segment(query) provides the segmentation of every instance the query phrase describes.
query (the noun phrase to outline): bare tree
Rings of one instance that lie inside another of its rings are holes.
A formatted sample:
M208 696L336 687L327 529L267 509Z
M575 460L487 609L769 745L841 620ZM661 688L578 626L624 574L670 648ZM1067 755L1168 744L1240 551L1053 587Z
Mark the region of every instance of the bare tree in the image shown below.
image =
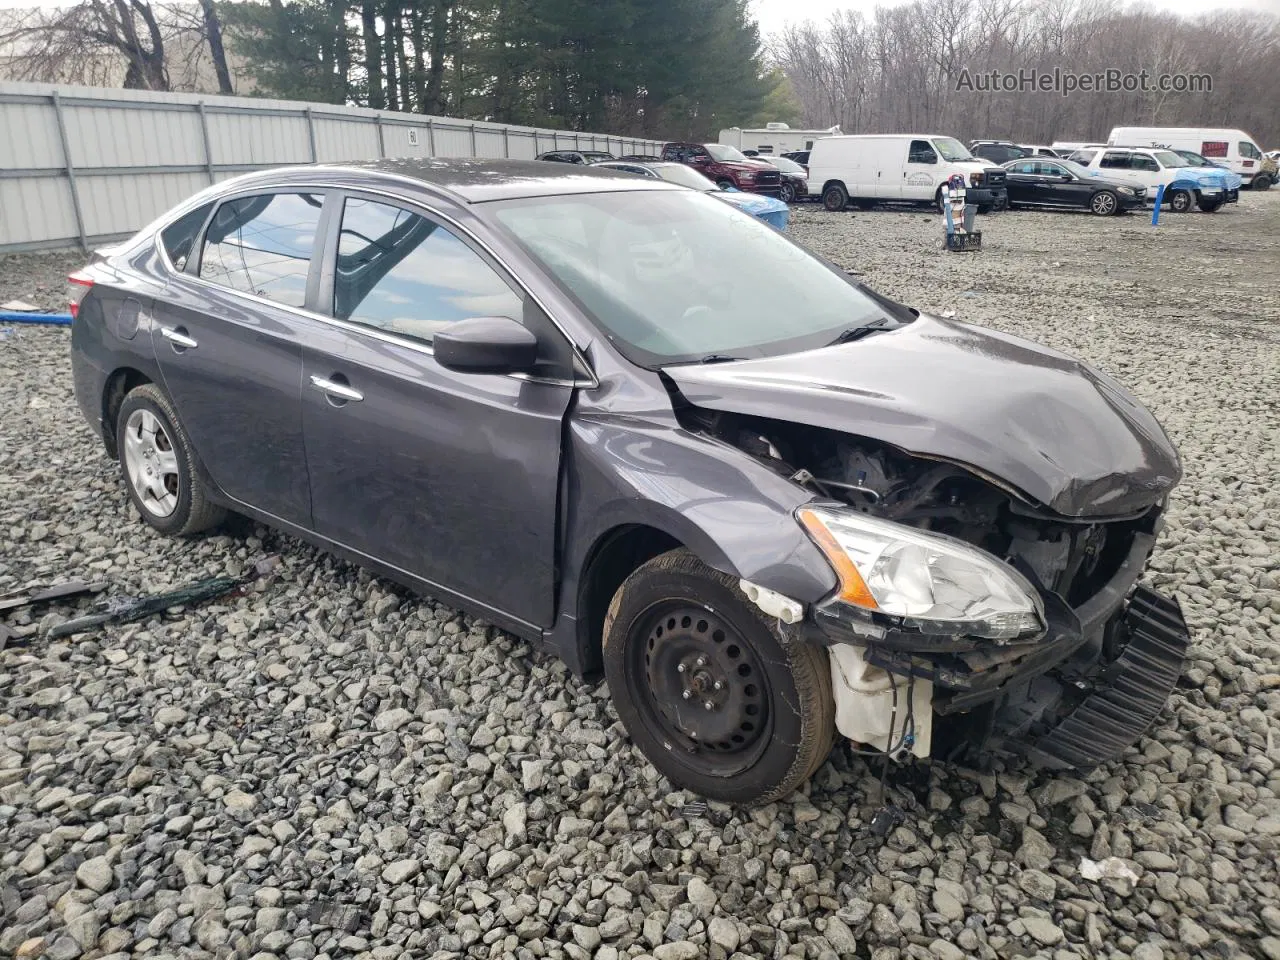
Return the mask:
M1280 18L1270 14L1220 11L1189 19L1141 6L1121 8L1115 0L988 0L980 5L951 0L915 0L907 5L877 8L869 17L851 10L839 11L823 23L794 22L769 40L770 57L788 76L803 106L806 123L820 128L837 122L847 132L906 132L926 129L964 137L1004 136L1027 141L1100 139L1115 125L1138 123L1239 126L1270 144L1280 142L1280 116L1272 109L1274 76L1280 75ZM1050 78L1066 73L1126 77L1116 91L1076 92L1028 87L1034 77ZM1169 84L1169 77L1183 83L1193 73L1211 76L1211 90ZM990 72L1014 76L1011 85L990 83ZM1148 87L1132 79L1145 73Z

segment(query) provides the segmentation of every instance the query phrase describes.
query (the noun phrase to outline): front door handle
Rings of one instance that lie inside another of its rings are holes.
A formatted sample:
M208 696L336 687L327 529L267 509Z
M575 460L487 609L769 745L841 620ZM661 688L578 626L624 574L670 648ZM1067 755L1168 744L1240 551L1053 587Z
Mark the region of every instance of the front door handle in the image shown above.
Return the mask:
M314 387L324 392L331 397L347 401L359 402L364 399L363 394L349 386L320 376L312 375L310 381Z
M162 336L171 342L175 350L180 349L193 349L198 346L198 342L192 338L181 328L162 327L161 332Z

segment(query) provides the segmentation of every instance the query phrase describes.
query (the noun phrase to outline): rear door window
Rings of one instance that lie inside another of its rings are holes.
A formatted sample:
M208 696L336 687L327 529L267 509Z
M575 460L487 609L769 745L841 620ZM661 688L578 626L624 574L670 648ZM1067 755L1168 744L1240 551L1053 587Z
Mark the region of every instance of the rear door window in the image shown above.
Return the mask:
M1033 175L1038 174L1037 164L1027 161L1014 164L1009 168L1011 173L1022 175Z
M205 234L198 276L213 283L294 307L304 307L308 279L324 195L307 193L271 193L229 200L218 207Z
M1131 169L1131 157L1128 153L1112 151L1108 151L1103 156L1099 164L1100 167L1110 169Z
M203 205L185 214L163 229L160 234L161 243L171 264L179 271L183 270L190 254L196 237L213 207L213 202Z
M1130 163L1131 169L1149 172L1158 172L1160 168L1159 164L1152 158L1145 155L1136 154L1132 155Z

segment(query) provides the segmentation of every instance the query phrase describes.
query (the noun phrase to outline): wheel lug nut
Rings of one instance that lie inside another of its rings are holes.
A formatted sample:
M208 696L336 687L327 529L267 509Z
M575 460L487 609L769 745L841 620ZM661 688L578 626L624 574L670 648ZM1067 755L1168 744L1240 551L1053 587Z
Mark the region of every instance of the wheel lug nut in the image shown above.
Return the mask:
M677 665L677 671L682 674L686 672L686 666L682 663Z
M706 658L703 656L699 656L696 661L696 665L699 667L702 667L706 665Z
M713 688L718 691L722 689L723 683L718 680L714 682Z
M704 708L708 711L712 710L714 707L713 701L707 700L709 701L704 701Z
M684 690L682 694L683 699L687 700L692 698L692 692L689 690Z

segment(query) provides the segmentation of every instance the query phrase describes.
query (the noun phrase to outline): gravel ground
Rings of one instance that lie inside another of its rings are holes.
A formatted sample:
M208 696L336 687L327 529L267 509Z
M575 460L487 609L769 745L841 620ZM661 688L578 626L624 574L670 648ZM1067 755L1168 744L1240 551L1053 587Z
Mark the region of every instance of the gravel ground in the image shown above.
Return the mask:
M982 219L987 249L978 254L941 254L937 218L920 212L798 213L793 232L898 299L1042 340L1091 360L1133 387L1178 441L1187 466L1150 579L1181 597L1196 643L1183 681L1151 735L1119 761L1079 779L915 767L897 777L918 805L883 845L867 836L879 772L837 750L804 795L752 812L701 804L662 781L623 736L602 684L586 686L520 641L244 520L219 535L181 544L157 537L132 516L115 471L80 418L70 392L65 329L0 329L0 588L80 573L108 578L117 594L152 591L241 568L267 551L283 553L283 570L251 593L153 621L51 643L37 629L83 608L63 606L16 624L30 644L0 653L0 955L46 956L437 957L798 957L1280 958L1280 573L1280 453L1280 191L1214 215L1171 216L1155 231L1142 219L1020 213ZM64 273L80 259L62 255L0 259L0 295L58 307ZM1083 880L1080 858L1121 857L1140 879Z

